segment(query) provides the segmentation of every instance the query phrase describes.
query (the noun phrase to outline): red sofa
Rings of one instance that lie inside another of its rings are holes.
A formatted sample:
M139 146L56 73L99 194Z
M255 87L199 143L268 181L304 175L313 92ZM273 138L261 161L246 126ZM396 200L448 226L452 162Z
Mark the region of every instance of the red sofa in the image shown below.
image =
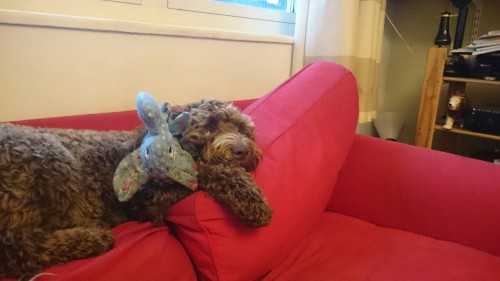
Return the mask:
M115 227L116 244L114 249L101 256L47 269L48 275L40 276L37 280L346 280L500 280L500 166L467 158L356 134L355 130L358 113L356 82L352 74L341 66L323 61L309 66L265 96L255 101L235 101L255 121L257 141L265 155L254 176L276 213L269 227L250 229L203 192L198 192L174 205L165 219L175 225L177 236L170 234L166 228L131 222ZM134 112L127 112L23 121L18 123L40 126L106 129L130 129L140 124Z

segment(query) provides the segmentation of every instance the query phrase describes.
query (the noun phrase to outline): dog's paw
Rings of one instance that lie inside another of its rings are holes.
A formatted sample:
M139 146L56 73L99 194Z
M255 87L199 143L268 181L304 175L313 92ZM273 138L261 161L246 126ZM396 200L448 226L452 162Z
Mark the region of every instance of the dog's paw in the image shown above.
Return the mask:
M249 212L246 212L241 218L245 223L247 226L252 227L262 227L270 225L273 214L273 212L271 208L267 203L263 202L260 204L254 205Z
M444 129L452 129L454 123L454 119L450 116L446 116L446 120L444 125L443 126Z
M96 256L104 253L112 248L114 243L114 236L111 230L102 228L90 228L78 227L51 231L47 231L37 228L16 230L4 232L0 232L0 236L6 237L0 243L0 258L4 259L0 264L0 279L5 277L12 278L28 279L42 271L45 268L50 266L64 264L77 259L81 259ZM5 253L9 253L7 258Z
M68 262L72 260L92 257L103 254L111 249L114 244L114 235L110 229L100 228L91 228L78 227L66 229L57 230L50 235L44 245L47 250L51 255L55 264L59 264Z

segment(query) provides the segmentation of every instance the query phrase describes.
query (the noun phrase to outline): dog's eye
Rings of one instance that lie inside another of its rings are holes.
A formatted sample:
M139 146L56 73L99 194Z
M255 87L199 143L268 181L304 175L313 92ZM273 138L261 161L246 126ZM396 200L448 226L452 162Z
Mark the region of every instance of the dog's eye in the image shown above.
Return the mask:
M198 141L199 140L199 136L194 134L190 136L189 135L189 140L192 141Z

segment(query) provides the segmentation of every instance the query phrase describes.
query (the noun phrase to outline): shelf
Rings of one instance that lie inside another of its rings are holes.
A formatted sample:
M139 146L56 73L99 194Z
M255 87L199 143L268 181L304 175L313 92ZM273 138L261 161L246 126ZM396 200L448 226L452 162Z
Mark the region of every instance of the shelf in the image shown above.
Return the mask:
M481 85L500 86L500 81L457 77L444 76L445 62L448 56L448 52L446 48L440 48L434 47L429 49L420 100L420 105L415 136L415 145L432 149L436 132L443 132L454 135L463 135L482 139L482 141L472 140L466 143L471 150L477 147L491 145L486 140L500 141L500 135L481 133L471 131L458 128L444 129L442 124L438 121L438 112L445 108L443 93L450 95L457 92L466 93L466 87L472 84ZM442 148L452 148L457 145L457 139L453 138L449 138L443 134L439 134L436 145ZM442 87L444 83L448 84L446 88ZM453 150L458 153L458 150ZM497 93L499 91L493 90Z
M436 130L453 133L478 137L495 140L500 141L500 136L487 134L470 131L461 129L454 128L450 129L444 129L442 125L435 124L435 130Z
M476 83L492 85L499 85L500 87L500 81L493 81L481 79L464 78L456 77L443 77L443 81L448 82L455 82L472 83Z

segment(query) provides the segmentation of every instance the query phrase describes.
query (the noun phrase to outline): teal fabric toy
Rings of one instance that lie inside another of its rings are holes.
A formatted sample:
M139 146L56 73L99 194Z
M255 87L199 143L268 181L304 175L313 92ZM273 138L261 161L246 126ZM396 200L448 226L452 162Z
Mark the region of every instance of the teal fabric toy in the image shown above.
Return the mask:
M196 166L193 159L190 154L182 149L178 141L174 136L180 135L186 128L189 124L190 116L187 112L174 119L171 116L171 109L169 103L165 104L160 108L152 96L144 92L138 94L136 101L138 114L141 120L145 125L148 132L139 148L132 152L121 161L116 169L113 181L114 190L120 202L128 201L142 186L152 179L177 182L194 191L197 186L197 175Z

